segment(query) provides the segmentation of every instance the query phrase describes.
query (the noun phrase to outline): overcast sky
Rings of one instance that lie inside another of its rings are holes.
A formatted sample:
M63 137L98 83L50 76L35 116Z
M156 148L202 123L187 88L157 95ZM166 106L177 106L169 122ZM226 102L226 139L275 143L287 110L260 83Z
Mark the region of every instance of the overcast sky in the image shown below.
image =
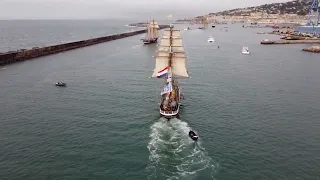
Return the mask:
M166 18L167 14L173 13L173 19L203 15L213 12L235 8L259 5L277 2L285 2L289 0L0 0L0 19L98 19L105 19L121 17L121 18L140 19L152 17L157 18Z

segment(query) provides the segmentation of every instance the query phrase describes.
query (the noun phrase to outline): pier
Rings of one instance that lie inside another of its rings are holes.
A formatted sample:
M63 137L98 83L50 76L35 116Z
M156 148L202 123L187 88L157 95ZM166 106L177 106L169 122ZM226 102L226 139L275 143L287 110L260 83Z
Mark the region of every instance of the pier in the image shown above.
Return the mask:
M31 49L23 49L15 51L11 51L3 53L0 52L0 66L7 64L15 63L18 62L31 59L49 55L56 54L62 52L80 48L93 45L124 38L136 35L145 33L147 31L145 30L139 30L137 31L136 31L107 36L85 40L77 41L69 43L55 45L51 46L41 47L35 47ZM163 29L171 27L168 25L159 25L159 29Z
M261 41L261 44L267 45L276 44L320 44L320 39L310 39L306 40L306 39L304 40L283 40L269 41L271 40L265 41Z

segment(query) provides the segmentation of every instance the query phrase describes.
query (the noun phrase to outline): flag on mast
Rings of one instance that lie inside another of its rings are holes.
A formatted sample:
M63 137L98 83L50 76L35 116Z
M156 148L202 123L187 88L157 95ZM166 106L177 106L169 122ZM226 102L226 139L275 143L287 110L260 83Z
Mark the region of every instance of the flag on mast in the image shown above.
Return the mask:
M172 14L170 14L166 17L171 18L172 18Z

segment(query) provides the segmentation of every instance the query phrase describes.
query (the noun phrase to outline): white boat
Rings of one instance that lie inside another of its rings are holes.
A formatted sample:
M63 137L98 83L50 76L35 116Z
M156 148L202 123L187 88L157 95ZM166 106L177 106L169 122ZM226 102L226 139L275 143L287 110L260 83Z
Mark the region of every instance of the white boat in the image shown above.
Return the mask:
M178 116L180 108L182 96L181 89L178 84L177 78L188 78L189 76L188 72L186 68L186 53L185 53L180 32L180 30L173 30L172 25L169 30L164 30L160 43L158 47L156 58L156 63L152 78L164 78L165 82L160 94L159 112L161 116L169 119Z
M215 40L213 37L209 36L208 41L209 42L214 42Z
M248 47L243 47L242 50L242 54L247 55L249 55L250 54L249 49Z
M192 29L188 27L183 30L186 31L191 30Z
M58 82L54 84L57 86L61 86L65 87L66 85L66 83L62 82Z

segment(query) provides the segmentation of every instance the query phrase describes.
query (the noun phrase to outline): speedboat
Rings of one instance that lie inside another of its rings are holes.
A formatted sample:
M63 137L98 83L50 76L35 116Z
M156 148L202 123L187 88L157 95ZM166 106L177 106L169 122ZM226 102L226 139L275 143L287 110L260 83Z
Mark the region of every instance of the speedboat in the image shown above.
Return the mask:
M250 53L248 47L243 47L242 50L242 54L247 55L251 54Z
M186 31L191 30L192 29L188 27L183 30Z
M198 140L198 136L194 133L196 132L190 130L189 132L189 136L192 140L197 141Z
M213 37L209 36L208 41L209 42L214 42L215 40Z
M66 85L66 83L62 82L58 82L54 84L57 86L61 86L65 87Z

